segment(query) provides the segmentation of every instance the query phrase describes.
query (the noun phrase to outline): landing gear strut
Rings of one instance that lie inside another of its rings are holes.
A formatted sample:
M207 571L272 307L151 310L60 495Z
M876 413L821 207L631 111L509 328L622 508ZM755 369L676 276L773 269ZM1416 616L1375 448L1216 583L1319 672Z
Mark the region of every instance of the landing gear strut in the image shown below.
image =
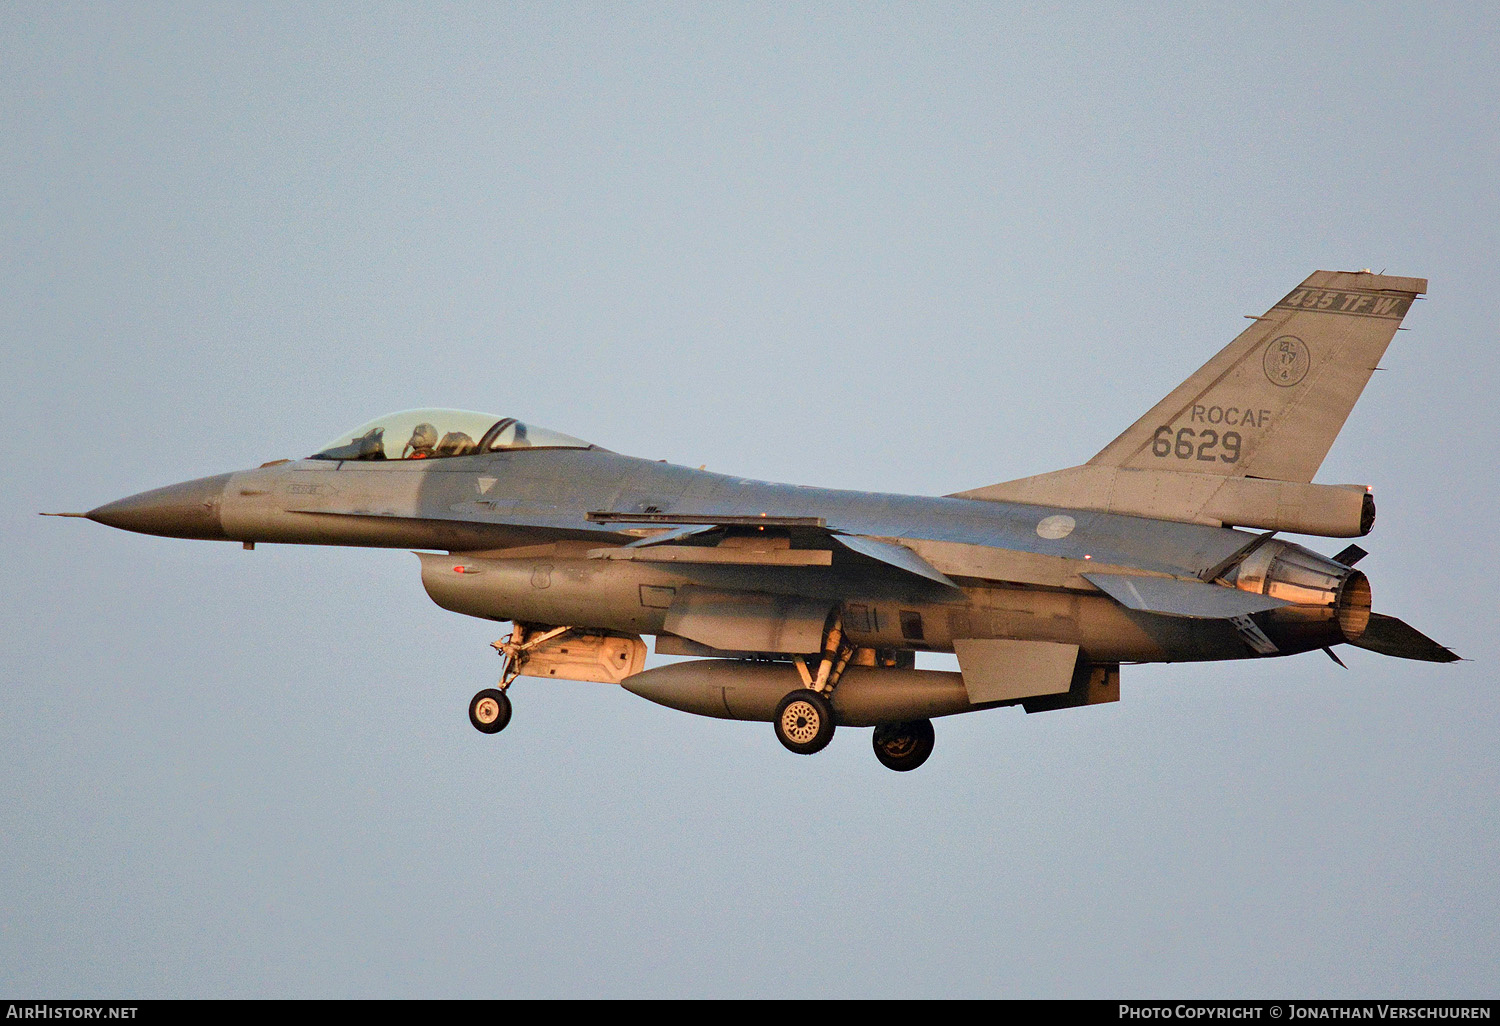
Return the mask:
M774 723L777 738L789 750L798 754L812 754L822 750L832 739L835 728L835 717L831 699L833 691L853 655L853 649L844 642L840 612L836 607L830 614L827 622L819 666L815 676L809 671L803 658L797 655L793 661L806 687L786 695L777 707Z
M492 647L506 659L497 688L484 689L476 693L469 704L469 718L472 725L483 734L496 734L506 728L512 716L512 705L506 693L511 684L521 671L528 651L551 639L569 631L571 627L560 627L549 630L529 632L523 624L515 623L511 637L493 643Z
M515 622L510 638L493 642L491 647L504 657L505 661L498 688L504 692L520 673L525 664L528 652L573 629L567 625L548 629L533 629L529 631L523 623Z

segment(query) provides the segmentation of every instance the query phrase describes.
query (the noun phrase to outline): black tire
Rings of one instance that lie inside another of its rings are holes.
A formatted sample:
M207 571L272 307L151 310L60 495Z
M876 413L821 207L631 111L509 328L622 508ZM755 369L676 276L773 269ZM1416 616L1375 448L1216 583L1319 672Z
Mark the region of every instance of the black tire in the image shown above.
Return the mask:
M887 768L900 772L912 771L922 765L934 750L935 733L930 719L876 726L872 739L875 756Z
M825 748L832 739L835 728L834 712L828 700L814 690L803 689L791 693L784 697L777 707L774 724L777 739L789 750L798 754L813 754Z
M509 723L512 713L511 702L505 694L498 689L490 688L477 692L469 704L469 719L474 728L485 734L496 734L503 730Z

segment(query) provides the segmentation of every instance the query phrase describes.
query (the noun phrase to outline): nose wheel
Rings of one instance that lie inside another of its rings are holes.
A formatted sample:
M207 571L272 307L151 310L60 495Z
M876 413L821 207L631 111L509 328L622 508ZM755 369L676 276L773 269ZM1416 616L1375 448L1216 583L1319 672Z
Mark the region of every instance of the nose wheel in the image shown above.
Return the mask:
M503 730L511 719L512 707L508 696L498 689L488 688L478 692L469 703L469 718L472 725L481 732L487 734L496 734Z

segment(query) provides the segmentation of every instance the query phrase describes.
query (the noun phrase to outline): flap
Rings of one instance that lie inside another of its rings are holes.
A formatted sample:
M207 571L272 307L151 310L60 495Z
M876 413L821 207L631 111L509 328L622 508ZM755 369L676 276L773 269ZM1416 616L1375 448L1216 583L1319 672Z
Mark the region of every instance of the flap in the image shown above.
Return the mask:
M963 679L971 701L976 704L1067 692L1071 687L1079 646L1047 642L1000 639L957 640L953 642Z
M1172 616L1211 619L1228 619L1265 611L1290 604L1282 600L1223 586L1175 579L1143 576L1089 573L1082 576L1125 607L1136 610Z
M819 652L822 646L824 628L833 604L827 601L755 592L725 591L690 586L679 589L666 615L664 628L667 632L718 649L740 651L802 654Z

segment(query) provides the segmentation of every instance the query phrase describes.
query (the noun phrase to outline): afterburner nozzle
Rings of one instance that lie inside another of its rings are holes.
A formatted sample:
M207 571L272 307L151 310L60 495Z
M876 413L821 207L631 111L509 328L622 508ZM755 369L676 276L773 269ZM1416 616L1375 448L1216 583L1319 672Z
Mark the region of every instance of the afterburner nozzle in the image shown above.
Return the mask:
M1292 605L1276 610L1274 619L1287 623L1297 621L1306 624L1331 621L1336 622L1340 641L1355 642L1363 635L1371 617L1371 588L1365 574L1292 543L1274 540L1259 547L1242 561L1236 571L1234 582L1239 589L1280 599Z

